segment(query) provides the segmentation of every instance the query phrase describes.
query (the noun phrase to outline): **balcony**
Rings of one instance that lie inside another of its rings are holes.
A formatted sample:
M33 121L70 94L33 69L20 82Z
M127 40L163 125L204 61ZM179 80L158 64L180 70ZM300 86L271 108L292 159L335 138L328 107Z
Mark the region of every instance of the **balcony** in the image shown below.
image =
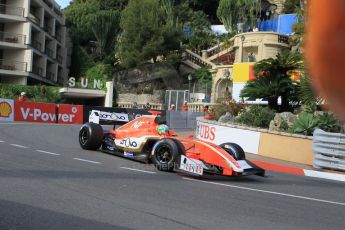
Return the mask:
M56 33L56 37L57 41L61 43L62 41L62 36L58 33Z
M45 52L50 58L54 58L54 54L53 50L47 47L46 46Z
M63 57L61 55L57 55L57 60L61 65L63 61Z
M27 72L27 62L21 62L9 60L0 59L0 70L13 71Z
M57 81L58 79L58 83L60 86L64 86L66 82L61 73L58 74L58 78Z
M49 71L47 71L46 77L47 79L55 82L55 74Z
M44 25L44 29L48 34L52 35L53 32L52 27L48 26L49 25Z
M30 13L27 18L32 22L39 26L40 26L40 22L41 22L39 18L38 18L34 15L31 13Z
M42 50L42 44L38 41L33 39L32 42L32 47L40 51Z
M39 76L43 77L43 68L39 67L34 65L32 69L32 73L33 73Z
M17 16L24 17L24 15L25 9L21 7L9 6L10 5L0 4L0 14L12 15Z
M26 43L26 35L11 33L4 32L0 32L0 41L3 42L12 43L21 44L25 45Z

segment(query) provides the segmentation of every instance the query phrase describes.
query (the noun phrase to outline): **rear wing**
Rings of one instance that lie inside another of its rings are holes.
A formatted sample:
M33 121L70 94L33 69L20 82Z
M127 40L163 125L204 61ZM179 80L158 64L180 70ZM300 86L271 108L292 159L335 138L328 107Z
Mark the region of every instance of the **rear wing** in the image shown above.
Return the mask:
M125 110L120 111L116 112L115 111L111 112L109 111L95 110L91 110L89 114L88 121L88 122L92 123L96 123L102 125L113 125L114 127L117 125L123 125L129 122L130 121L140 117L144 115L156 115L157 117L157 122L161 123L165 123L166 120L165 111L146 110L136 109L127 109Z

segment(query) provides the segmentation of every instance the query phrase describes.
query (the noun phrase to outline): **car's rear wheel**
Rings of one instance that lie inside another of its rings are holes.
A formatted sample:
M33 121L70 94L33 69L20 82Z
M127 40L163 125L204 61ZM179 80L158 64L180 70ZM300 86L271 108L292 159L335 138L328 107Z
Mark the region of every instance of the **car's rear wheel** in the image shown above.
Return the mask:
M219 146L222 148L227 152L236 160L244 160L245 158L245 153L241 146L235 143L224 143Z
M79 143L81 147L82 148L88 150L97 150L101 146L103 138L103 129L101 125L93 123L85 123L81 128L79 132Z
M172 171L174 168L174 164L175 160L179 153L178 148L178 147L175 142L171 139L163 139L157 142L156 142L154 146L153 145L152 156L152 161L157 168L158 170L165 171Z

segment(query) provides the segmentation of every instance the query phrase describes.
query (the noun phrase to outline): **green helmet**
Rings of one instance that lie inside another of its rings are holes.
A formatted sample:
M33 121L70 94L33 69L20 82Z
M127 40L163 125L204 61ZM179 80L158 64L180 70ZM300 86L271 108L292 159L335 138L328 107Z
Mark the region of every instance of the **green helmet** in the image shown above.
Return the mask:
M167 125L163 124L161 126L160 124L157 128L157 130L160 135L163 134L169 134L169 127Z

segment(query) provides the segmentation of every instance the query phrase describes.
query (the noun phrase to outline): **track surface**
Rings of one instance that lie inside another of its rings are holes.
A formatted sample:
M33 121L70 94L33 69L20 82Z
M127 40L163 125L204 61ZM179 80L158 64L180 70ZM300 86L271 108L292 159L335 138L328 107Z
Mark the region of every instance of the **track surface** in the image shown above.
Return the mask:
M152 165L147 165L101 153L81 150L77 140L79 126L73 126L41 124L8 124L0 123L0 229L111 229L228 229L314 229L345 229L345 183L269 172L265 179L257 176L238 178L208 177L202 180L173 173L158 172Z

